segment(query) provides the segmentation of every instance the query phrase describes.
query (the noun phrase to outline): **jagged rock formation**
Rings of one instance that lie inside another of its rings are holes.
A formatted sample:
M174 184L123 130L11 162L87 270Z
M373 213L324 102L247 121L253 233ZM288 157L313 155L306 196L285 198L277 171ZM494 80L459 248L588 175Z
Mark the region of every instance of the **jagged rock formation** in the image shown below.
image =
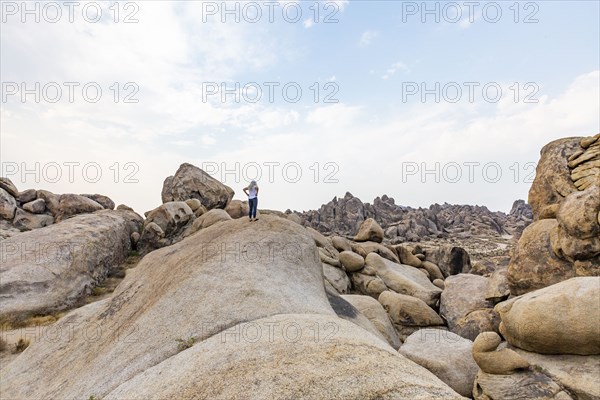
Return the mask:
M384 229L386 238L393 243L399 243L409 241L418 241L430 237L445 237L449 235L461 235L467 237L474 235L488 235L493 236L518 232L531 222L532 216L528 206L523 201L515 202L509 215L499 212L491 212L486 207L462 205L435 204L426 209L421 208L416 209L395 204L395 200L385 195L376 198L372 205L364 202L347 192L343 198L335 198L327 204L322 205L320 209L301 213L297 213L301 218L304 225L309 226L323 233L350 236L355 234L363 221L372 218Z

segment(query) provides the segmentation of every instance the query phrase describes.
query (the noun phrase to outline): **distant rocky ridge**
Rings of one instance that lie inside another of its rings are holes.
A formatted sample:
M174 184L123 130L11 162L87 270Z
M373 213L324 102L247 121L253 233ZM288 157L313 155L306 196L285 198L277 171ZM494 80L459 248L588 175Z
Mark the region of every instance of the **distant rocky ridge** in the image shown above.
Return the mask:
M410 241L415 242L428 238L439 238L451 236L463 237L512 235L520 232L533 221L533 214L530 206L522 200L516 200L509 214L501 212L493 212L484 206L437 204L432 205L428 208L414 208L397 205L394 199L385 195L375 198L372 204L363 202L348 192L341 198L335 198L318 209L298 213L304 225L309 226L325 234L353 235L364 220L372 217L385 231L385 236L393 244Z

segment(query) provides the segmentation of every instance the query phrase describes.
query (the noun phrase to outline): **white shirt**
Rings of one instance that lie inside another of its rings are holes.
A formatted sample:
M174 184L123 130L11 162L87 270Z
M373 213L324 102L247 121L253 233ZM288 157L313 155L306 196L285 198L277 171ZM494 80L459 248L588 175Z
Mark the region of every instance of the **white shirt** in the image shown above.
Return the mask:
M249 191L248 199L253 199L257 197L258 188L257 186L253 188L250 188Z

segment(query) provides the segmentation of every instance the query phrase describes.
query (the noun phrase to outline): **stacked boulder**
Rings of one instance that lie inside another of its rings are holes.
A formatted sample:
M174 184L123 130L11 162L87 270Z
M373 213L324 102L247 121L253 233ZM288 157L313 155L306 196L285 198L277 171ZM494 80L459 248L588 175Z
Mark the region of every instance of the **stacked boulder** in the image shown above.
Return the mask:
M480 333L473 347L473 356L480 368L473 387L473 397L478 400L511 399L600 399L600 385L598 379L600 368L600 247L600 177L597 164L600 135L584 138L567 138L554 141L543 147L536 177L529 193L529 202L532 206L534 222L523 231L507 269L494 272L489 281L493 282L486 295L487 299L497 302L494 309L500 320L497 331Z
M162 205L145 213L144 227L138 242L138 247L140 254L144 255L156 249L171 245L207 226L206 220L224 220L231 219L228 213L222 210L229 206L234 193L233 189L213 178L203 170L189 163L183 163L174 175L165 179L162 190Z
M58 195L46 190L29 189L20 192L10 179L2 177L0 181L0 238L6 238L22 232L45 227L72 217L79 214L91 213L102 210L113 210L115 206L114 202L108 197L97 194L66 194Z
M444 290L444 280L453 274L465 273L469 270L468 254L465 253L467 261L459 270L449 263L453 260L438 258L448 263L441 267L428 260L420 247L411 248L405 245L383 245L383 230L374 219L366 219L358 228L355 236L351 239L340 236L326 237L311 227L306 228L317 245L323 269L325 285L339 295L352 294L351 298L368 297L377 300L387 313L387 323L394 327L393 339L387 339L391 345L396 345L421 328L434 327L446 327L447 321L439 314L440 304L440 296ZM381 328L381 333L389 338L389 330ZM375 325L382 327L388 325L379 320ZM487 278L471 275L483 280L487 282Z
M529 202L533 208L535 222L525 229L516 247L508 269L508 277L511 293L517 295L545 287L576 276L600 276L600 175L595 174L598 157L599 135L586 138L567 138L554 141L545 146L542 150L536 177L529 192ZM584 182L576 187L572 172L579 168L575 176L584 179L580 171L587 171Z

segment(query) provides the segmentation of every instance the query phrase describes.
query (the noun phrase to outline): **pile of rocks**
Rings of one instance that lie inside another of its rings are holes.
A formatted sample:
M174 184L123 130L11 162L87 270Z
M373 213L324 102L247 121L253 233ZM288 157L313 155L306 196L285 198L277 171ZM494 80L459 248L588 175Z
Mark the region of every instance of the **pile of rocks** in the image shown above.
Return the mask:
M412 398L426 400L463 398L431 372L399 354L386 340L394 332L387 314L377 300L364 296L360 299L344 298L325 290L319 254L310 230L286 219L266 214L254 223L244 218L206 223L203 228L179 242L147 254L137 267L129 272L112 297L78 309L62 318L52 327L54 332L70 332L34 342L20 355L2 367L2 397L26 399L53 398L88 398L121 399L143 398L262 399ZM405 289L405 295L387 290L389 309L401 323L430 322L436 315L428 304L434 305L441 290L429 282L424 272L389 261L373 251L367 255L368 268L379 271L396 290ZM394 252L374 246L388 256L396 257ZM371 242L360 242L364 252L371 248ZM404 306L409 307L410 318L404 316Z
M508 277L512 293L518 295L556 283L577 276L600 276L600 175L596 174L586 175L585 183L577 187L571 177L575 169L597 164L598 135L587 138L567 138L554 141L545 146L542 150L537 173L529 194L529 202L533 207L535 222L525 229L515 249L508 271ZM593 172L595 167L591 167L585 171Z
M597 380L600 369L600 243L600 181L598 173L598 141L600 134L592 137L562 139L551 142L542 149L536 177L529 193L529 202L532 206L535 221L523 231L507 269L503 273L502 291L511 297L497 304L494 309L500 318L499 333L486 332L478 336L472 349L473 355L480 369L474 382L473 395L477 400L504 399L593 399L600 398L600 385Z
M115 206L114 202L108 197L98 194L66 194L58 195L46 190L29 189L24 191L19 191L10 179L2 177L0 181L0 238L4 239L23 231L27 231L48 226L67 219L77 214L92 213L101 210L113 210Z
M304 225L309 226L325 234L351 236L365 219L372 218L384 229L386 239L395 244L410 241L415 242L434 237L460 236L464 237L479 236L495 236L518 233L532 221L532 214L527 204L523 200L515 202L509 215L499 212L492 212L485 207L465 205L435 204L427 208L414 208L396 205L394 199L384 195L375 199L372 205L361 201L348 192L343 198L335 198L317 210L297 213Z

